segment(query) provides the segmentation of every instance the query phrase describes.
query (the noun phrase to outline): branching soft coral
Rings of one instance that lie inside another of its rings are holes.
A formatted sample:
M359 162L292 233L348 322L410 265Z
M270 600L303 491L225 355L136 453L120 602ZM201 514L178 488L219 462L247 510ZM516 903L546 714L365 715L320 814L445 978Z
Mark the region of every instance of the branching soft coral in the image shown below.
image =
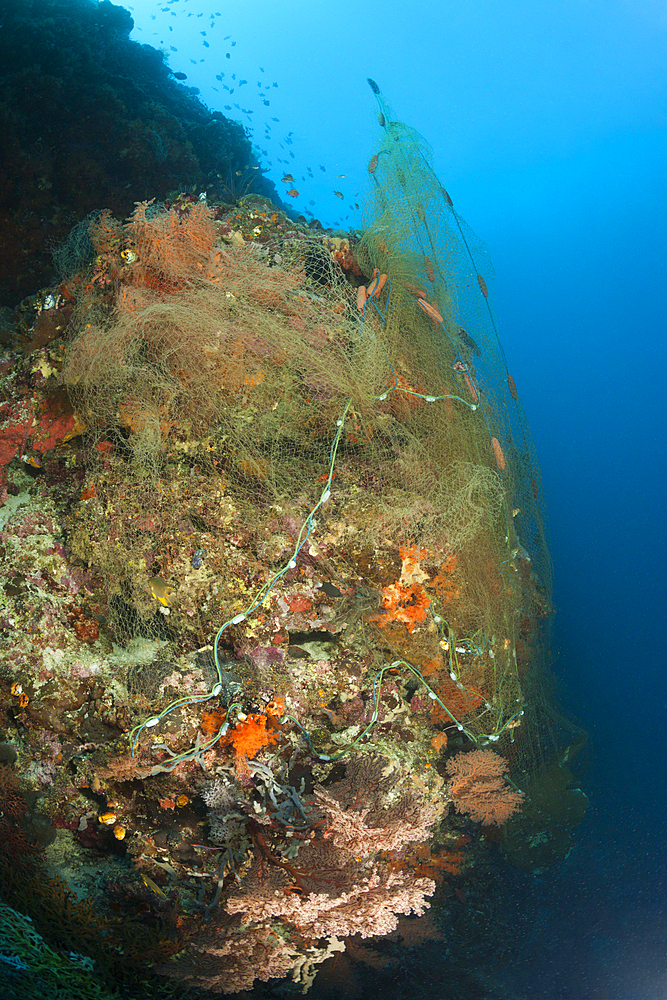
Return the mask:
M148 218L147 211L151 202L138 203L124 229L138 257L136 270L145 273L151 288L151 277L160 281L164 291L164 282L171 282L178 286L201 277L210 263L217 236L217 229L212 212L205 203L195 204L185 215L180 215L176 210L158 211Z
M524 794L509 787L503 778L508 766L505 759L490 751L478 750L468 753L460 753L447 762L446 769L451 778L450 787L458 813L468 813L473 820L488 825L492 824L501 825L514 813L520 810Z

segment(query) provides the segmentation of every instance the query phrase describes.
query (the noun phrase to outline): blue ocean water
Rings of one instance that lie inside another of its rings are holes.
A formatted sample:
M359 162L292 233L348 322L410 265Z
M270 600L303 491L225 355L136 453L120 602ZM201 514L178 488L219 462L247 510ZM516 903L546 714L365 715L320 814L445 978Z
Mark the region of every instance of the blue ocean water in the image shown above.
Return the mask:
M401 120L416 128L433 146L436 170L460 213L489 247L496 271L495 309L503 344L538 446L547 501L555 585L554 667L562 703L590 733L592 764L585 786L591 805L572 854L558 869L517 886L517 939L488 996L561 1000L654 1000L667 997L667 885L665 877L666 695L663 658L666 478L664 432L667 227L665 117L667 10L656 0L564 0L556 5L535 0L386 3L361 9L356 3L256 0L251 4L204 4L202 0L129 3L135 22L134 39L166 49L172 69L185 74L207 104L247 124L271 180L292 173L296 210L335 227L360 226L367 165L379 127L366 76L376 79Z

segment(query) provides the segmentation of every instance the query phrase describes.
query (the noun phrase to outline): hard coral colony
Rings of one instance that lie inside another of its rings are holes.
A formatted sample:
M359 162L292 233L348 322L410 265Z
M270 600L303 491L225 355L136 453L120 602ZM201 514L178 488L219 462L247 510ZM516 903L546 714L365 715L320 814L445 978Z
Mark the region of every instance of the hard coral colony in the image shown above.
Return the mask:
M551 737L537 739L541 645L549 604L539 546L528 555L523 529L542 540L537 498L525 488L526 466L500 445L520 416L489 322L485 282L469 315L455 315L440 278L455 243L472 258L465 235L424 158L417 133L400 130L384 108L385 137L373 164L368 228L361 240L318 235L257 197L227 208L182 196L165 208L141 202L125 225L104 211L88 222L97 260L70 275L59 292L69 311L64 334L32 351L3 376L21 389L6 411L3 460L6 488L0 543L5 570L0 612L5 644L3 708L6 737L19 759L0 768L5 836L43 846L25 870L0 862L3 897L28 912L35 879L49 879L63 849L78 859L66 886L46 886L68 917L49 934L63 948L73 933L74 894L104 914L78 945L112 977L150 962L160 975L226 994L290 973L306 989L320 966L354 936L379 937L394 931L403 915L424 913L431 897L444 923L468 892L483 893L491 824L521 842L523 795L511 773L539 782ZM387 205L422 205L426 189L440 208L393 217ZM45 457L40 469L20 467L13 456L30 444ZM140 948L120 926L130 916L144 927ZM44 417L57 398L70 409L58 426ZM463 326L474 331L479 359L460 336ZM34 920L45 927L47 907L34 904ZM524 700L522 678L530 677L533 704ZM35 389L38 410L25 409Z

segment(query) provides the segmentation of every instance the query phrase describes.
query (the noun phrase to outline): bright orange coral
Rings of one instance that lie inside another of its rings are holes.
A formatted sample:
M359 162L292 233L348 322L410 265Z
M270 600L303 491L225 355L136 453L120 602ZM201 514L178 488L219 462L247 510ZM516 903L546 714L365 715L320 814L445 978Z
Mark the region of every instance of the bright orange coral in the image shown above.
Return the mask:
M176 288L189 280L202 278L205 269L210 263L217 236L217 228L212 211L205 203L194 204L186 214L180 214L174 209L148 216L147 211L152 202L142 202L137 204L124 229L138 256L136 271L145 275L146 279L158 278L161 290L169 290L170 282ZM153 283L148 280L140 283L153 287Z
M205 710L203 711L200 725L203 732L206 736L211 736L217 734L224 723L226 718L226 709L214 709L209 711Z
M247 761L255 756L262 747L275 743L278 739L278 733L267 730L267 716L263 714L250 714L247 718L241 721L222 738L221 742L232 745L234 749L235 764L237 773L240 776L247 773Z
M368 619L375 622L382 627L394 622L399 622L405 624L409 631L413 631L417 624L425 620L431 601L418 583L407 586L399 582L383 588L382 606L385 614L373 615Z
M424 582L427 576L419 565L421 560L429 555L428 549L418 548L414 541L410 540L403 546L399 547L399 554L402 560L402 564L401 579L403 583L412 582L415 578L419 582Z
M413 631L417 624L425 620L431 601L420 585L429 581L428 574L421 568L420 560L428 556L428 550L417 547L414 541L410 540L398 549L402 562L401 576L398 581L383 588L382 607L384 612L368 618L383 627L398 622L406 625L409 631Z

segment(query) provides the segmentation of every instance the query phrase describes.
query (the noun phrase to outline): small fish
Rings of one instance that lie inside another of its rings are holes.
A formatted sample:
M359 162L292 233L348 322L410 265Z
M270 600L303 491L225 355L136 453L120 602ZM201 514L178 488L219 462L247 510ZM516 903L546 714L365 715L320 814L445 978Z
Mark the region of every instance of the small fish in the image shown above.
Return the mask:
M186 74L182 72L176 72L173 74L175 78L179 80L183 80L187 79L187 74Z
M463 342L475 355L480 356L481 352L479 347L475 340L462 328L459 328L458 334Z
M429 317L439 323L444 323L443 318L435 307L426 301L420 298L421 299L417 299L417 303Z
M39 454L35 453L27 454L28 453L21 455L21 461L25 464L30 466L36 469L41 469L43 465L42 458Z
M160 577L156 576L149 581L149 586L153 597L163 606L168 607L171 605L175 590Z
M334 190L334 195L339 198L342 199L344 198L344 194L339 191Z
M294 189L291 189L286 192L288 196L295 198L299 196L299 191L293 188Z
M441 186L440 190L448 206L452 207L453 203L451 198L445 188Z
M293 175L289 174L285 174L281 180L282 182L286 183L290 183L294 181Z
M167 899L168 898L162 889L148 876L142 873L141 876L143 882L145 886L158 896L163 899Z

